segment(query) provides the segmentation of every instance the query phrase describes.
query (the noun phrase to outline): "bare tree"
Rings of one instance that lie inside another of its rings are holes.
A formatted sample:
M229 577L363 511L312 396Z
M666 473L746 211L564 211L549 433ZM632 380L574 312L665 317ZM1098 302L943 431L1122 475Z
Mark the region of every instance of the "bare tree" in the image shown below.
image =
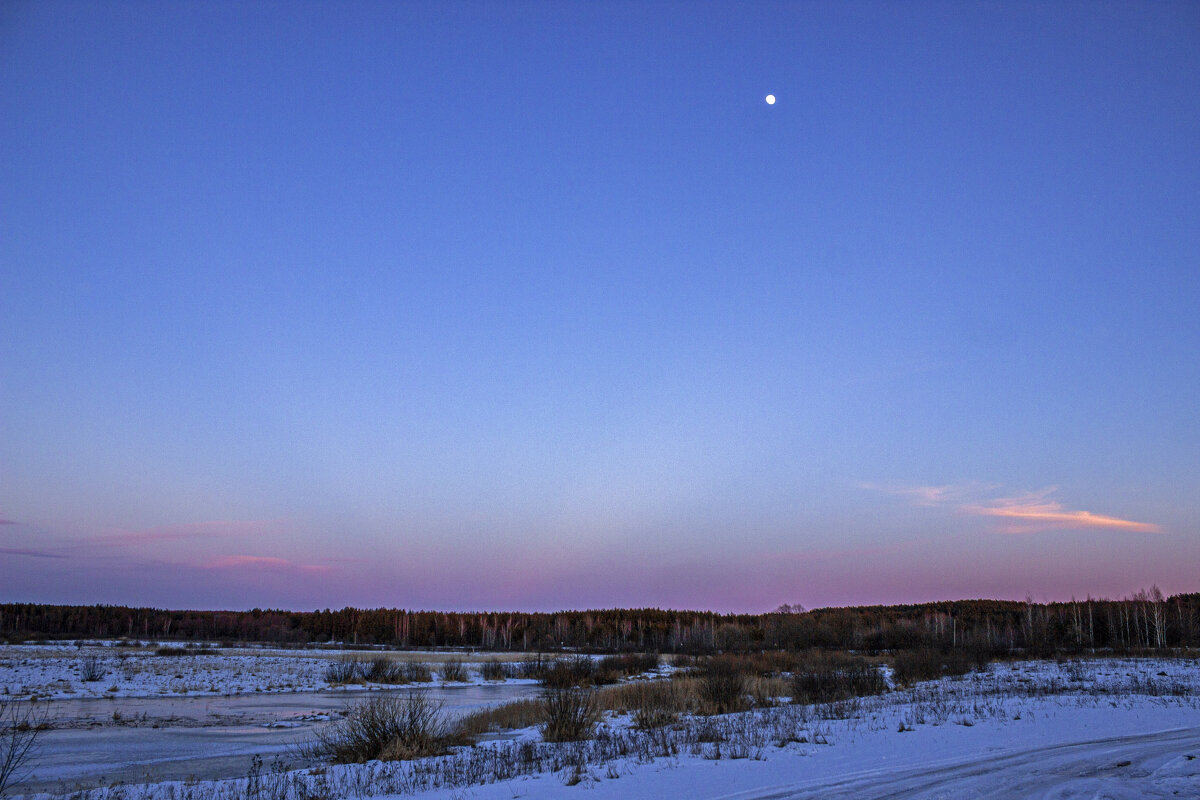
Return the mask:
M31 702L7 701L0 703L0 794L10 784L23 777L29 761L35 753L38 737L47 726L47 712L36 708Z

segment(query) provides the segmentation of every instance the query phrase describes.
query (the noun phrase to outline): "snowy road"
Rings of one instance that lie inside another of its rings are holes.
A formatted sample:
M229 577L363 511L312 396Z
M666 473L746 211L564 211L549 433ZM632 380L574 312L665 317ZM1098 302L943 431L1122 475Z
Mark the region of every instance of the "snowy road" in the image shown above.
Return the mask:
M955 763L899 769L878 769L830 780L756 789L724 796L721 800L864 800L871 798L922 800L962 798L1073 800L1077 798L1116 800L1141 800L1153 798L1200 798L1200 727L1133 736L1125 736L1038 748Z

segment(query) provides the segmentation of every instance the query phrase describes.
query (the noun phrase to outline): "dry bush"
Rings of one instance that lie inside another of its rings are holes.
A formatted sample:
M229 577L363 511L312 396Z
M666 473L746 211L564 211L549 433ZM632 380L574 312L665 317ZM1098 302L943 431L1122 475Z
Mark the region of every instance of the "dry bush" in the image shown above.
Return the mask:
M84 682L95 682L101 680L106 674L100 657L96 655L87 655L80 659L78 667L80 680Z
M830 703L857 697L882 694L887 691L887 684L879 668L862 659L844 656L838 657L828 656L822 660L807 664L792 673L790 694L793 702L805 704Z
M483 679L489 681L502 681L509 677L516 677L516 671L511 664L493 659L482 663L480 667L480 674Z
M701 664L698 691L700 702L699 712L706 714L723 714L746 710L748 706L746 695L746 679L742 670L744 665L737 658L726 656L717 656L709 659Z
M0 701L0 794L10 784L26 777L28 762L38 751L38 739L42 731L50 727L48 711L45 706L35 706L30 702L10 701Z
M599 662L597 669L603 673L608 673L620 676L630 676L643 674L657 669L660 662L660 655L652 653L642 654L630 653L603 657Z
M978 659L967 653L959 651L942 652L933 648L921 648L913 650L897 652L893 658L894 678L898 685L910 685L920 681L937 679L947 675L962 675L970 671L973 666L978 666Z
M433 679L433 675L430 667L426 664L419 662L405 662L403 666L405 682L414 683L430 683Z
M525 659L514 666L515 676L521 678L526 679L541 680L546 673L556 663L554 659L546 657L539 654L533 657Z
M454 741L443 719L441 703L431 701L425 692L418 691L403 695L381 695L351 706L344 718L316 731L313 738L300 750L305 757L341 763L362 763L373 759L400 760L444 754Z
M581 655L566 659L553 661L540 677L541 682L547 687L554 688L583 687L596 685L598 678L605 679L598 675L595 661L586 655ZM606 680L610 683L615 681Z
M548 742L558 742L579 741L589 739L600 716L600 710L594 690L571 686L566 687L548 687L544 690L541 703L545 721L542 728L543 739Z
M372 659L369 665L363 665L366 681L383 684L401 684L406 683L403 666L385 657L381 656Z
M324 676L325 681L332 684L341 684L350 683L361 680L366 670L366 665L356 657L344 657L330 663L326 668Z
M444 663L441 668L440 672L440 676L443 682L468 682L470 679L467 671L462 661L456 660L452 660Z

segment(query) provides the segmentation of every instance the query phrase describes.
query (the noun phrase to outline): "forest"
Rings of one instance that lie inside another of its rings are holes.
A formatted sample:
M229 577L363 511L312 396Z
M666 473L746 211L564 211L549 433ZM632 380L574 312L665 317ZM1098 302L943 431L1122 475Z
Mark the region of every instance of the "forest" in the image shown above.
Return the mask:
M46 639L138 639L218 642L226 646L255 642L292 646L336 645L408 648L465 648L500 651L674 652L702 653L823 648L875 652L935 647L994 655L1017 653L1045 655L1061 652L1153 650L1200 646L1200 592L1165 597L1156 587L1119 600L1089 598L1064 602L966 600L904 605L805 609L788 605L764 614L727 614L646 608L570 611L551 613L418 611L388 608L299 611L254 609L246 611L171 610L104 605L79 606L14 603L0 604L0 636L10 643Z

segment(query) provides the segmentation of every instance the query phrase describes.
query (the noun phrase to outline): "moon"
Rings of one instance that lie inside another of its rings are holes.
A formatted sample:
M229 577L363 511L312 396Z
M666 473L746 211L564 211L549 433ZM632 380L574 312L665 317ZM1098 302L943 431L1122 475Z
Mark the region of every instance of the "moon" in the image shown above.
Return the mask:
M768 94L765 98L766 103L769 105L774 105L776 101L776 97L772 94Z

